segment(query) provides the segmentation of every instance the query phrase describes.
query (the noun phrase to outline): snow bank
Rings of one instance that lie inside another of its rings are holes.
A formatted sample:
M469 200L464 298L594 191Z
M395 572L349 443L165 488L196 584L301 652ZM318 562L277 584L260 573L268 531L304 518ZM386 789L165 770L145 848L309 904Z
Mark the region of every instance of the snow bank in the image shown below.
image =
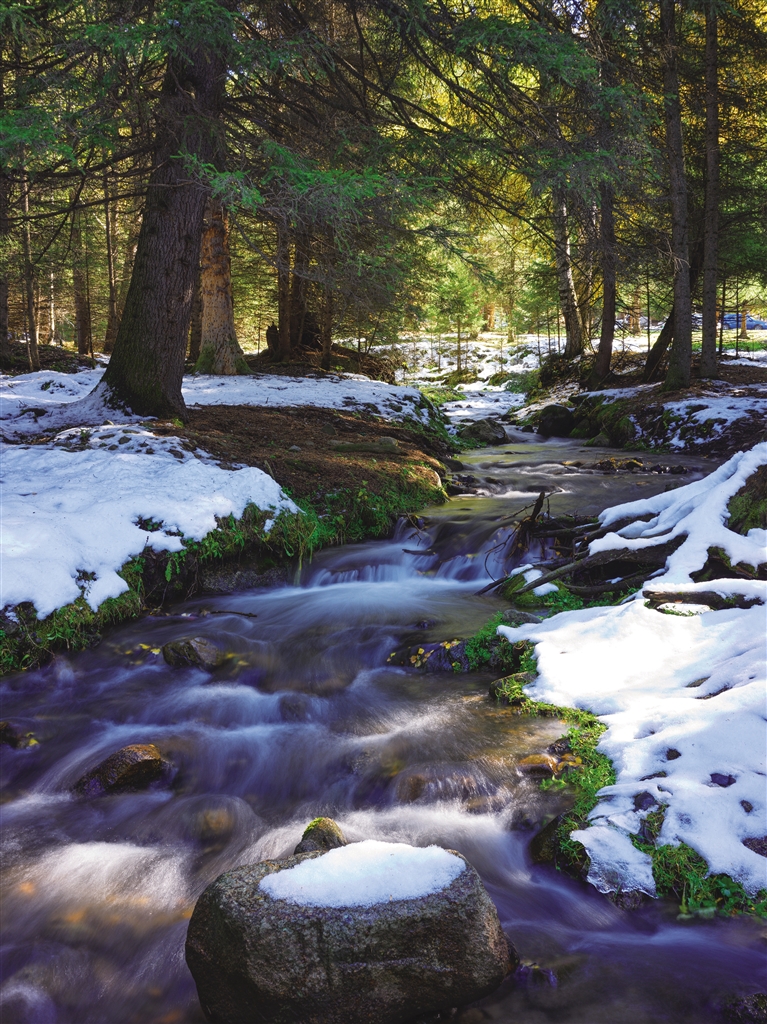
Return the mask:
M333 907L371 906L392 901L418 898L446 888L465 870L465 864L459 857L440 847L417 848L406 844L368 840L332 850L319 857L304 861L291 868L270 874L261 880L260 887L272 897L301 905Z
M744 845L744 840L764 838L767 803L765 752L765 606L704 612L693 616L668 615L646 606L641 596L623 606L564 612L541 623L514 628L500 626L498 632L513 642L523 639L535 640L539 678L525 690L534 699L591 710L608 726L598 746L615 766L616 783L600 791L598 803L589 816L592 827L572 833L587 848L591 861L589 880L602 891L637 889L654 893L650 858L633 847L630 839L649 812L666 807L658 844L688 844L705 859L712 873L728 873L752 893L767 886L767 860ZM726 502L758 466L767 463L767 442L738 455L705 479L667 493L605 510L601 518L605 526L632 516L647 516L592 544L591 551L661 543L675 536L686 536L681 546L668 558L665 575L652 579L652 589L705 590L767 601L767 583L754 580L720 580L692 583L689 575L704 564L709 546L722 546L733 560L756 565L766 560L765 530L752 530L745 538L726 528Z
M148 432L126 427L97 430L87 442L95 446L73 451L66 447L80 437L80 430L68 430L49 445L2 446L3 511L0 550L3 570L0 585L0 608L31 600L42 617L84 594L94 611L106 598L118 596L128 588L116 570L146 547L159 551L177 551L182 548L181 535L198 541L217 526L216 516L240 516L249 502L262 509L299 511L270 476L253 467L227 471L178 447L178 438L156 438ZM163 524L161 529L153 532L136 525L139 519Z

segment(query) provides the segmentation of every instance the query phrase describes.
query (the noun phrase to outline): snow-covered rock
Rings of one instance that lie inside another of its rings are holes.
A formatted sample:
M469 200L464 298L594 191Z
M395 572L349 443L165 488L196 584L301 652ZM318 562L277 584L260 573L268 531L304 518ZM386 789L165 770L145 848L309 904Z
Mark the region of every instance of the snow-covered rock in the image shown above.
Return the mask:
M252 1020L255 1009L264 1024L301 1020L305 1024L393 1024L478 999L494 990L511 967L509 949L495 909L474 869L459 854L436 847L422 848L368 841L330 850L235 869L219 877L201 896L191 917L185 954L202 1004L211 1019L232 1024Z

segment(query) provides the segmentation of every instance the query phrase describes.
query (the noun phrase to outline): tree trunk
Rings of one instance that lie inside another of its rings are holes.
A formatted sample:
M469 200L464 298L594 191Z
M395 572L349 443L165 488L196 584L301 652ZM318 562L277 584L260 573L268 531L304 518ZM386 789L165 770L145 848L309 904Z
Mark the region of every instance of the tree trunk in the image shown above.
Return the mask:
M201 323L201 347L195 370L199 372L227 375L250 372L237 340L234 322L228 216L220 200L211 198L208 203L205 225L202 237L200 265L200 290L202 310Z
M22 174L22 208L23 218L22 235L24 259L24 277L27 323L27 342L29 366L31 371L40 371L40 362L38 346L37 325L34 280L34 272L31 253L31 235L29 219L29 179L25 170Z
M601 203L600 240L603 288L603 306L599 348L592 375L591 386L595 386L609 375L614 338L616 305L616 280L614 202L613 188L605 182L601 187Z
M195 281L190 324L188 360L195 366L200 356L202 340L202 279L201 266L198 265Z
M88 355L91 349L91 319L85 271L85 256L82 237L81 222L81 211L75 208L72 213L73 290L74 294L75 318L75 332L78 355Z
M706 31L705 66L705 93L706 115L705 147L706 153L706 178L704 228L703 305L702 343L700 373L702 378L712 378L718 375L717 344L716 292L717 282L719 184L718 37L718 20L714 0L709 0L705 8Z
M4 261L0 265L0 366L5 367L10 365L11 358L8 326L8 279ZM6 174L0 169L0 247L3 246L10 233L10 227L8 215L9 189L9 180ZM0 69L0 112L5 109L4 75Z
M682 130L682 118L677 63L677 42L675 20L676 0L660 0L660 21L663 40L663 79L666 137L669 172L672 239L674 313L673 336L669 366L664 387L669 390L689 387L691 374L692 342L687 193Z
M51 346L55 345L57 340L57 331L55 301L55 280L53 271L51 271L49 282L49 331L47 343Z
M178 154L185 151L203 163L210 163L216 154L217 121L223 98L226 70L225 57L201 45L187 56L175 54L169 61L159 101L154 170L150 176L146 203L130 285L113 352L104 380L111 403L127 406L139 415L185 418L186 408L181 391L195 279L199 258L206 193L198 182L191 181Z
M290 286L290 326L291 348L295 349L301 347L305 320L308 283L309 247L310 242L308 233L304 231L299 231L296 239L294 265Z
M278 284L278 318L279 340L279 358L283 361L289 361L291 353L290 306L290 239L287 225L277 222L277 240L276 257Z
M566 194L564 187L560 186L552 189L554 238L555 244L555 260L560 303L565 322L566 337L565 358L573 359L584 351L585 342L571 263Z
M106 339L110 333L110 327L116 332L117 316L117 289L115 267L115 253L114 248L117 211L117 204L110 201L108 174L105 170L103 178L105 217L105 239L106 243L108 290L108 314L107 327L105 336L104 349L106 345Z
M332 290L327 284L324 289L324 294L321 325L321 338L322 348L321 365L324 370L329 370L330 366L332 346L333 302L333 295Z

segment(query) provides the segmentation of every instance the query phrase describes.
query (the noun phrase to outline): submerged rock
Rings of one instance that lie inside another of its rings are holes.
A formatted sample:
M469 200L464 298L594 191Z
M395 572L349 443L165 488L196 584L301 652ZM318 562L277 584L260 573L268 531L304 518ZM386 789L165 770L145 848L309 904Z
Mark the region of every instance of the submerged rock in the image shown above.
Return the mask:
M6 745L16 749L22 749L30 746L37 745L38 741L34 737L33 733L23 729L23 727L13 722L4 720L0 722L0 745Z
M167 778L172 770L172 765L162 757L160 750L153 744L137 744L127 746L113 753L98 765L87 772L75 783L73 790L78 796L95 797L109 793L144 789L153 783Z
M219 667L231 656L229 652L225 650L205 635L171 641L162 647L162 654L167 663L175 667L181 667L196 666L211 669Z
M458 434L462 439L487 444L503 443L507 440L505 428L499 421L491 417L487 417L467 423L459 429Z
M294 850L294 856L312 852L324 852L347 845L347 841L338 825L332 818L320 817L313 820L306 828L299 843Z
M401 845L367 843L238 868L219 877L200 897L190 920L185 956L196 983L200 1000L208 1019L219 1024L247 1024L256 1019L265 1024L395 1024L471 1002L493 992L517 961L501 929L497 913L476 872L458 853L438 851L439 876L429 892L409 896L413 870L398 864L396 857L436 859L433 852ZM374 899L360 902L357 882L363 853L361 847L375 848L373 856L392 856L391 866L371 862L370 884L374 885ZM326 877L304 893L298 880L309 873L284 878L300 868L315 871L312 861L321 861ZM382 895L390 884L396 897ZM351 905L340 905L347 891Z

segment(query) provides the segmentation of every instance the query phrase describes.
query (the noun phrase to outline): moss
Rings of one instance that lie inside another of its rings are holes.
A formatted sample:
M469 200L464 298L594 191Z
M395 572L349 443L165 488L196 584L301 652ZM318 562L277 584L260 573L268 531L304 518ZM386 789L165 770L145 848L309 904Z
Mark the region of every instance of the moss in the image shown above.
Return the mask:
M723 874L710 875L705 860L686 844L682 843L677 846L665 845L652 849L653 873L659 895L677 900L682 914L703 916L749 914L764 918L767 914L767 890L763 890L751 897L738 882Z
M475 671L488 667L505 674L523 671L522 662L532 647L526 640L513 644L497 634L497 627L503 623L503 614L499 611L473 635L464 642L463 646L470 670Z
M0 674L43 665L56 650L80 651L98 643L105 628L139 616L147 607L156 607L168 600L185 598L196 591L198 566L212 560L239 558L248 551L263 567L294 559L300 563L324 546L385 536L399 516L412 513L425 506L446 500L443 489L432 482L434 471L424 463L421 476L416 466L404 467L399 484L378 493L370 491L365 480L354 490L344 489L299 500L300 514L280 512L268 534L264 526L273 513L249 505L239 519L231 516L218 520L218 526L200 541L182 538L183 549L177 552L155 552L150 549L126 563L119 572L129 589L119 597L105 600L95 613L85 599L87 580L82 580L83 596L41 620L30 603L16 607L13 619L6 617L0 624Z
M749 477L741 488L730 500L728 504L729 520L728 525L731 530L743 535L755 528L767 529L767 466L760 466L758 470Z

